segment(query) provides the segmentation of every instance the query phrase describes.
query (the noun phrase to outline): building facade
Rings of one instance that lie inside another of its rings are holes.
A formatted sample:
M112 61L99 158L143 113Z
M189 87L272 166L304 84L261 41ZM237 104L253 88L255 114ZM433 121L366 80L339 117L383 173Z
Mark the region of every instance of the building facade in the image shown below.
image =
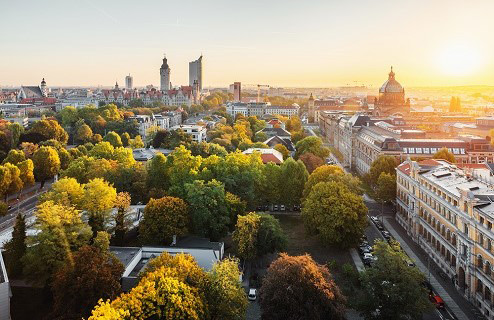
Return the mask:
M1 250L0 251L0 320L11 320L10 313L10 301L11 293L9 281L6 270L5 264L3 260Z
M200 93L203 89L203 67L202 60L203 56L201 55L197 60L189 62L189 86L194 87L195 82L197 81L198 88Z
M171 70L167 62L167 60L166 55L163 59L162 64L160 68L160 90L163 91L167 91L171 89L171 77L170 79Z
M184 131L184 132L192 137L192 141L199 142L201 142L206 141L206 137L207 129L204 127L200 125L180 125L172 127L171 126L171 130L176 130L180 129Z
M127 90L132 90L133 88L133 78L129 73L129 75L125 77L125 86Z
M271 116L280 115L289 117L298 116L300 108L298 105L288 106L273 106L268 102L256 102L248 103L236 102L226 104L226 109L227 113L233 117L240 113L246 117L251 116L256 116L260 118L271 115Z
M407 161L397 167L397 210L396 219L407 231L414 241L419 244L455 284L460 293L477 306L487 319L494 319L494 229L494 180L489 166L482 164L465 165L461 168L442 160L426 160L421 162Z

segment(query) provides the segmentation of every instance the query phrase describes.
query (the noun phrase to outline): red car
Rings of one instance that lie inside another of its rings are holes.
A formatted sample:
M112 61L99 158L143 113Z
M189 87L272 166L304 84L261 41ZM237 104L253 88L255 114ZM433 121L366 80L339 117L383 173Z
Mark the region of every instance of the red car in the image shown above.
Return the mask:
M444 307L444 302L440 296L436 295L430 295L429 297L431 302L439 309L443 309Z

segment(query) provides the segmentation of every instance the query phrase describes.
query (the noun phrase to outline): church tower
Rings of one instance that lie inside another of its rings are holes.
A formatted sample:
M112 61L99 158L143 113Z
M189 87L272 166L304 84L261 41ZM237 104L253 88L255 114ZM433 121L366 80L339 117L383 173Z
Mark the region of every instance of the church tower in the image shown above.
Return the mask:
M309 123L311 123L314 121L315 117L315 106L314 99L312 93L311 94L308 101L308 113Z
M170 86L170 72L171 70L168 65L166 55L163 59L163 62L160 69L160 90L163 91L167 91L171 89Z
M43 96L46 97L47 97L48 93L48 91L46 87L46 82L44 77L41 82L40 88Z

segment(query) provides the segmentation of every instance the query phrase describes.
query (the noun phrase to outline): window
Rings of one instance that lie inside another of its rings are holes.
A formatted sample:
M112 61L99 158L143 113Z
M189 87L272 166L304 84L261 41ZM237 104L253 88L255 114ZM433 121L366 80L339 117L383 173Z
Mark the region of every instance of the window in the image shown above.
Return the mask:
M484 219L485 218L481 217L479 219L480 224L484 225L482 224L484 224Z
M425 154L429 154L430 153L430 149L428 148L423 148L423 153Z
M436 153L437 152L437 148L431 148L431 153Z
M422 153L422 148L416 148L416 153L419 153L417 154Z

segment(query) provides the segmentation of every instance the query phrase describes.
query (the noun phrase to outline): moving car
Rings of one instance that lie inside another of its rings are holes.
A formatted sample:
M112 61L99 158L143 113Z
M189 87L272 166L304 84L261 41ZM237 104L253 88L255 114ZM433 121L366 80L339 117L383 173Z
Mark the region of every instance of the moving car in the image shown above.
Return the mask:
M444 307L444 302L440 296L438 295L430 294L429 297L430 301L439 309L443 309Z
M251 301L255 301L257 297L257 289L251 288L249 290L248 299Z

